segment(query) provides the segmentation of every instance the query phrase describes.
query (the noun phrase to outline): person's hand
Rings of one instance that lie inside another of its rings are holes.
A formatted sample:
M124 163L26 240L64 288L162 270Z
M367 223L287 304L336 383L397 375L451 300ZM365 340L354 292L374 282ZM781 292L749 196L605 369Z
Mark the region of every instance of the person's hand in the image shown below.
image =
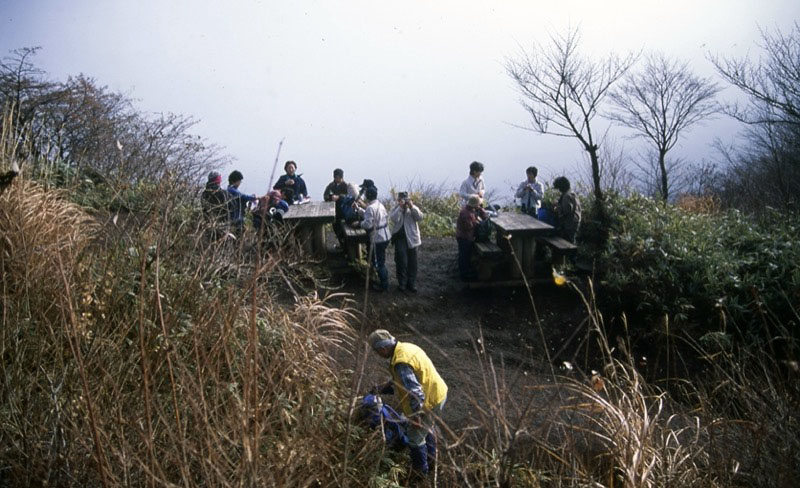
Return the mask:
M341 197L338 195L335 194L331 195L331 201L336 201Z
M294 185L295 181L295 180L290 178L286 180L285 179L285 184L289 186L290 186Z
M413 207L413 203L411 199L406 199L405 202L405 207L409 209Z
M484 195L484 191L482 190L478 193L478 197L482 199Z

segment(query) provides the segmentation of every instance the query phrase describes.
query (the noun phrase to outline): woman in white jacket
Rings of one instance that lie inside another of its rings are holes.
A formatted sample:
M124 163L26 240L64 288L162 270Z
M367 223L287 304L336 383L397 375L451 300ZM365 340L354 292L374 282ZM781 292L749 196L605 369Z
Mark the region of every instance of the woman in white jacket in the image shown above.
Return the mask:
M385 266L385 255L391 236L388 229L388 215L386 209L377 198L378 193L376 187L370 187L365 190L365 195L368 202L366 209L359 210L359 214L364 216L359 225L369 233L371 246L373 246L373 252L372 265L377 272L381 283L377 286L373 286L373 291L384 292L388 290L388 271Z
M415 284L417 275L417 251L421 243L420 232L418 222L422 221L424 215L408 196L407 192L399 192L397 199L397 204L389 215L392 231L392 241L395 247L395 256L396 272L399 290L405 290L411 293L416 293L417 289Z

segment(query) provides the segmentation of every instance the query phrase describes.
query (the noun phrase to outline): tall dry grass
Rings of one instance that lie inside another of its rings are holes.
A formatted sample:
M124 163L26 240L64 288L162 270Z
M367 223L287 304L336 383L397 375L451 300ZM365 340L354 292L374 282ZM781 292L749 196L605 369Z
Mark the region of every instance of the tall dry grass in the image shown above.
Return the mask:
M796 486L800 479L799 427L795 413L800 395L797 360L776 360L770 353L751 344L711 352L700 350L707 360L703 373L692 379L672 379L670 391L646 382L624 336L609 344L602 317L594 304L591 285L586 289L571 284L587 308L586 338L594 343L601 369L593 372L588 365L568 363L555 375L545 364L529 373L508 366L484 348L481 336L474 341L477 379L466 393L474 412L467 426L453 430L444 427L447 463L442 468L442 486L527 487L531 486L662 487ZM541 364L536 357L531 357L530 365Z
M365 477L364 463L377 464L374 450L364 448L364 442L351 442L352 452L344 456L345 434L358 438L364 433L355 425L348 428L350 408L349 375L333 357L346 358L352 349L354 315L345 296L318 297L307 284L315 276L290 245L261 254L252 237L240 245L208 241L190 220L182 218L178 204L163 203L128 227L110 215L99 223L56 191L42 189L22 178L0 196L0 262L2 278L0 445L0 485L111 486L357 486ZM343 469L345 457L350 460L349 471Z

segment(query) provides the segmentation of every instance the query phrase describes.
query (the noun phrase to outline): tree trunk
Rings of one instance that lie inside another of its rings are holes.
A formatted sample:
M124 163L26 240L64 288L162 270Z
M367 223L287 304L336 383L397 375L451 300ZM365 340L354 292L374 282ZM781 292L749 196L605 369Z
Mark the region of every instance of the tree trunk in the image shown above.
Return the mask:
M592 176L594 188L594 216L598 225L597 231L594 237L596 245L601 248L604 247L608 239L608 218L605 206L605 199L603 191L601 187L599 161L597 153L598 145L590 145L585 148L590 156L592 168Z
M595 198L599 204L605 200L601 186L599 162L597 154L598 147L595 145L591 145L586 148L589 153L592 167L592 177L593 181Z
M668 179L667 172L665 164L665 159L666 151L660 150L659 153L659 165L661 180L661 192L662 198L665 203L668 201Z

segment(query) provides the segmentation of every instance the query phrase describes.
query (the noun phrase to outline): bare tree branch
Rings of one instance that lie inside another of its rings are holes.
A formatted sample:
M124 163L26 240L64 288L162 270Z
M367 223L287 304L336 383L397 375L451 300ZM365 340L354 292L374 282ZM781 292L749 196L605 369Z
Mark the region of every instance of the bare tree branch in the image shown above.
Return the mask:
M666 160L666 155L677 143L681 133L693 125L714 115L719 109L714 98L721 88L709 79L695 76L690 70L687 62L679 62L668 58L661 53L648 56L646 65L642 71L630 74L610 96L616 108L606 115L621 125L633 129L641 137L648 139L654 144L657 156L661 198L665 201L670 197L670 173Z
M572 29L564 35L554 35L547 46L536 44L530 52L522 51L517 57L506 60L506 71L515 82L522 96L521 104L530 115L533 129L540 133L575 138L589 155L592 170L594 191L597 202L603 202L598 155L598 142L591 125L612 85L620 79L638 58L638 53L621 58L615 55L597 61L580 56L578 49L580 38L578 29Z

